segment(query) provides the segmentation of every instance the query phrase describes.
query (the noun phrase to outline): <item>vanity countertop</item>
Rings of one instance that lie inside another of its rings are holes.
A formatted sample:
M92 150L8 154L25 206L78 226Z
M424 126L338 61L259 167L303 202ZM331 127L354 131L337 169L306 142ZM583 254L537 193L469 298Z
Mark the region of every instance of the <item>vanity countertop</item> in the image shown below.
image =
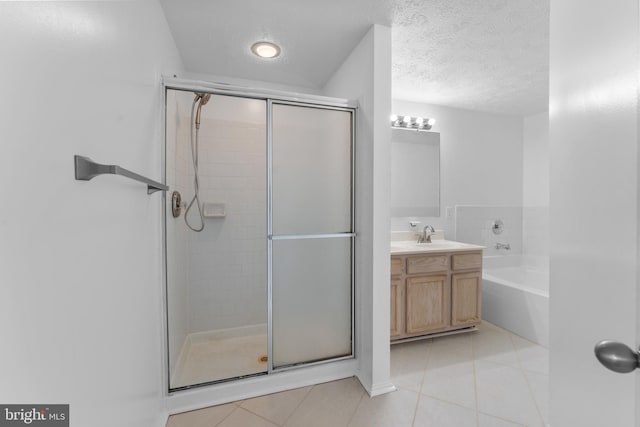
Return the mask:
M390 241L390 251L391 255L401 255L421 253L440 252L459 252L485 249L484 246L459 242L440 239L435 239L428 243L418 243L415 241Z

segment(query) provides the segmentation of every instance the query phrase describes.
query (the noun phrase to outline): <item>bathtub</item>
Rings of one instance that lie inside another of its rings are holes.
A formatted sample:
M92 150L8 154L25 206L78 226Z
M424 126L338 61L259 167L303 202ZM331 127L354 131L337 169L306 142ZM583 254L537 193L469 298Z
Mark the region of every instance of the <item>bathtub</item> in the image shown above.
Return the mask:
M487 321L543 346L548 347L549 341L549 264L548 257L532 257L515 255L489 256L483 258L482 304L482 318Z

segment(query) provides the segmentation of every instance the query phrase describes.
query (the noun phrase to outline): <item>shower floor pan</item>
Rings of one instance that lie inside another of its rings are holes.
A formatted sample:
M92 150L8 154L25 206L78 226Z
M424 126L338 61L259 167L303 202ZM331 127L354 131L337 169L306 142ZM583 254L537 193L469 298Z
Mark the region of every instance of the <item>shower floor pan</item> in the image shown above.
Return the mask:
M184 387L266 372L267 368L267 324L229 329L203 332L189 334L185 340L171 380L171 389Z

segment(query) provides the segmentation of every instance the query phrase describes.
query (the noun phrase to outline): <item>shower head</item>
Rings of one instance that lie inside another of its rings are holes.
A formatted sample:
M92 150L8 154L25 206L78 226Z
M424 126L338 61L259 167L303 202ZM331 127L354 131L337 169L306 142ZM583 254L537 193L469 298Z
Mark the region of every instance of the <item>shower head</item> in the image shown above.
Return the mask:
M202 105L206 105L210 99L211 98L211 94L198 92L195 92L196 98L196 102L199 98L201 100L200 103Z
M198 92L195 92L196 98L195 96L194 103L199 101L199 102L196 115L195 124L196 129L200 129L200 122L201 112L202 106L208 103L211 97L211 94L207 94Z

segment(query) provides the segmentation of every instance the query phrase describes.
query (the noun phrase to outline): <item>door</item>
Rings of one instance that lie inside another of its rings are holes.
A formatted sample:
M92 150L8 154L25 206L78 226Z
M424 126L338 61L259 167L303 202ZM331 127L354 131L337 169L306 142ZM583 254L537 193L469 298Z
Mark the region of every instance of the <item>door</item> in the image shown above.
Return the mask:
M432 275L428 276L423 276L411 277L406 279L406 334L420 334L439 330L445 328L450 325L449 319L450 317L450 292L449 277L446 275Z
M281 369L297 365L353 356L353 209L353 110L273 101L269 103L272 117L272 128L270 132L270 191L269 204L271 212L268 236L271 247L270 278L272 346L270 360L273 369Z
M638 393L639 371L623 375L605 369L594 357L594 344L603 339L612 339L636 348L640 342L638 335L639 256L638 225L638 151L638 32L640 28L637 1L590 1L588 7L580 0L552 2L550 27L550 294L550 421L552 426L639 426L640 398Z
M402 278L393 277L391 278L390 301L390 337L393 338L402 334L404 327L403 317L404 311Z
M267 372L267 259L266 106L265 100L209 93L206 103L192 91L166 89L165 175L172 192L165 196L164 231L169 389L173 391ZM196 128L194 109L199 110L200 126Z
M482 278L480 272L469 272L471 273L453 274L451 278L451 292L452 304L451 325L458 326L467 324L471 325L479 323L481 319L481 288Z

